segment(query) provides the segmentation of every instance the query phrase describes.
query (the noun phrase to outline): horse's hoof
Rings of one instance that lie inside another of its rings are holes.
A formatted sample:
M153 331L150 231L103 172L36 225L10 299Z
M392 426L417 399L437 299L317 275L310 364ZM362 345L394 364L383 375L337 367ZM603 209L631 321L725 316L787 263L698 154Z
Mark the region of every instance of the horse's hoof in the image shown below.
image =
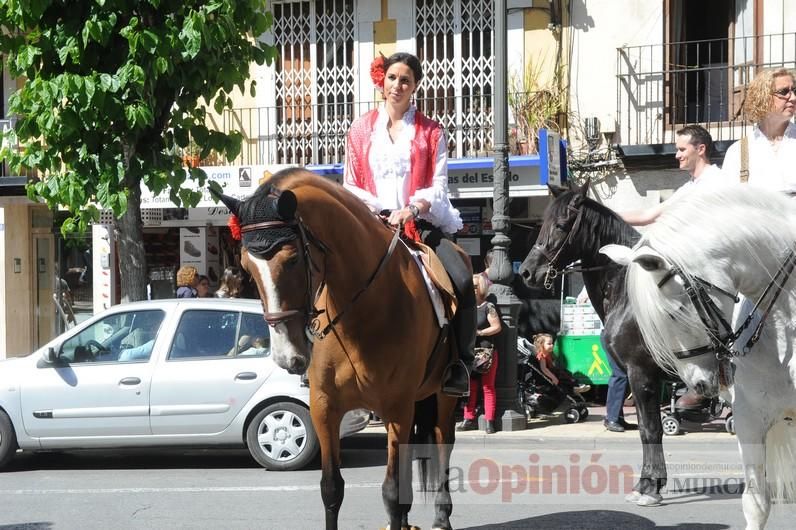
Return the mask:
M631 503L637 503L642 495L640 492L634 490L629 494L624 497L625 501Z
M656 506L660 505L662 500L662 496L658 494L643 494L639 492L634 490L629 494L625 497L625 501L628 502L633 503L639 506Z
M661 505L662 501L662 496L658 494L642 494L639 499L636 503L637 506L648 507L657 506Z

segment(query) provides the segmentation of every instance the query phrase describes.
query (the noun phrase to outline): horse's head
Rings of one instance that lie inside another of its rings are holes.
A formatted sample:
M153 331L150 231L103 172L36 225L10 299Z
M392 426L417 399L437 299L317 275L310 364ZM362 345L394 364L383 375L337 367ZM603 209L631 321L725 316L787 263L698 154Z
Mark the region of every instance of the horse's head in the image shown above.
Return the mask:
M310 252L306 234L300 220L296 218L297 200L295 194L288 190L280 191L266 182L253 195L243 201L223 195L218 196L238 221L242 245L241 265L253 278L257 286L264 310L264 317L271 327L272 358L276 364L294 374L304 373L309 365L311 353L311 345L306 332L312 317L313 307L311 292L312 277Z
M583 186L570 189L548 185L554 199L545 210L543 223L534 246L520 267L519 272L527 286L533 287L543 283L549 289L552 281L564 267L578 259L575 247L571 243L580 225L589 185L588 180Z
M720 370L727 368L718 361L732 332L731 324L734 305L737 299L731 292L726 278L695 275L646 244L632 249L618 245L605 246L600 250L620 265L627 265L627 290L628 298L645 342L656 362L664 368L676 372L687 385L703 395L710 397L717 395L721 385Z

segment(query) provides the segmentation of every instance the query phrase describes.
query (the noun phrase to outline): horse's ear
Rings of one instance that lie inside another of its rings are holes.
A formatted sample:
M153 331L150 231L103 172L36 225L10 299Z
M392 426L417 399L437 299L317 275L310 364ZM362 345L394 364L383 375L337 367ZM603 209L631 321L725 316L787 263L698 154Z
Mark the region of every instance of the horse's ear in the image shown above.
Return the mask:
M605 255L619 265L626 266L632 261L632 249L626 246L615 244L610 244L604 246L599 249L600 253Z
M242 201L239 200L233 197L227 196L220 192L220 187L218 187L218 184L213 182L209 187L209 190L216 200L220 200L229 210L233 214L237 216Z
M567 188L551 184L548 183L548 188L551 194L556 198L567 191L568 191Z
M289 190L285 190L280 193L276 203L276 209L282 219L287 220L294 218L297 206L297 199L294 193Z
M581 186L575 190L584 197L586 197L588 193L590 186L590 177L585 180L585 181L582 186Z
M644 269L649 272L661 271L667 269L668 265L664 257L655 250L648 247L642 247L636 251L632 259L632 261L637 263Z

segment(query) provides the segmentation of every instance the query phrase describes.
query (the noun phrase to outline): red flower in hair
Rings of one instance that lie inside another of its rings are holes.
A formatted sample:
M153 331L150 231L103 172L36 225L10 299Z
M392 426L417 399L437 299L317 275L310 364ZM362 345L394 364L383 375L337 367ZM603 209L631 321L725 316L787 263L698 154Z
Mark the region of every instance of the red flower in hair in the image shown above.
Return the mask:
M370 68L370 74L372 81L377 88L383 88L384 84L385 72L384 64L385 62L385 57L380 53L372 62Z
M240 224L239 219L235 214L231 214L228 220L228 227L230 228L233 239L237 240L241 240L241 228Z

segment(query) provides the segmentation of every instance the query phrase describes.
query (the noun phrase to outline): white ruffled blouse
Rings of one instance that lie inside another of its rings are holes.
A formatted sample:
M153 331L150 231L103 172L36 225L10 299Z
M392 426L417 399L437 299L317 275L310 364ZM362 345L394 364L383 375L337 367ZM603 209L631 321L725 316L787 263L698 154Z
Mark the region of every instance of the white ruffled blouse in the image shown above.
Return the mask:
M368 192L351 184L354 179L344 178L344 186L351 191L376 211L399 209L412 202L419 200L429 201L431 209L420 216L447 234L456 233L463 225L459 211L451 204L448 193L447 160L447 146L444 133L440 135L431 188L417 189L413 195L409 197L409 188L411 181L411 144L415 135L415 116L416 108L412 104L402 118L403 126L394 142L391 138L388 131L389 116L383 107L379 109L372 135L368 159L377 193L375 197ZM352 169L346 160L345 172L350 173Z

